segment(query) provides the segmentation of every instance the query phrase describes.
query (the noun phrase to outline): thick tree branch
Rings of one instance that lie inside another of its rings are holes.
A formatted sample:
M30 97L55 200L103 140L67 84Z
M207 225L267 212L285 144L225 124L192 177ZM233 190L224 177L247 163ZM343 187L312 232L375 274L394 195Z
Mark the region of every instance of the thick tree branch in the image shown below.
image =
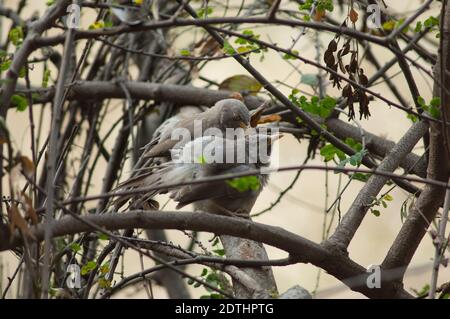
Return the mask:
M329 242L346 250L363 220L371 204L389 179L379 175L373 175L364 186L354 201L349 210L346 214L333 235ZM409 154L418 142L428 131L429 126L428 123L422 121L414 124L379 165L377 169L388 172L392 172L396 170L407 154Z
M209 232L244 238L267 244L286 251L299 262L314 264L345 283L347 279L351 278L351 289L372 298L407 298L412 297L399 286L393 286L388 283L380 289L371 289L367 287L366 282L367 278L370 274L361 266L351 260L346 256L338 252L331 251L324 247L281 228L248 221L243 219L233 218L205 213L175 212L150 212L137 211L121 214L93 215L80 218L108 230L128 229L133 228L190 230ZM52 225L52 235L56 237L71 235L94 230L91 226L79 220L67 216ZM0 233L0 251L12 249L21 245L22 241L20 234L15 234L10 242L6 226L4 231ZM43 240L44 232L44 226L40 225L31 229L32 234L39 240Z
M406 270L430 224L435 217L439 208L444 200L445 190L437 188L432 185L427 185L422 192L408 216L399 233L391 247L382 265L384 269L389 269L401 267ZM448 154L446 147L442 125L432 123L430 126L430 150L428 172L428 177L440 181L447 181L450 174L450 168ZM441 35L441 51L435 69L435 79L445 78L444 83L450 83L450 1L447 0L443 21L443 31ZM450 111L450 94L445 90L441 90L436 79L434 90L434 96L441 96L441 107L446 111L441 113L448 115L444 120L448 120Z

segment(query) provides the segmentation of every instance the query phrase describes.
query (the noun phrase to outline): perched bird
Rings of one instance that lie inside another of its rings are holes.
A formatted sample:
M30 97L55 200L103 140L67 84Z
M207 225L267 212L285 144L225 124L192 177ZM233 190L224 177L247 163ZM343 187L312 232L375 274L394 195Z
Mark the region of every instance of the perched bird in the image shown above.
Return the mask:
M171 160L171 152L174 148L179 149L196 138L200 137L204 137L208 130L213 128L225 133L227 128L232 129L240 128L246 130L251 127L255 127L263 112L266 107L266 103L250 113L244 103L236 99L225 99L219 101L211 108L203 112L199 113L195 111L189 112L183 112L165 121L155 132L153 140L144 147L142 154L133 168L133 172L129 180L119 186L118 190L131 189L147 185L143 180L150 174L148 173L163 163ZM118 209L134 196L127 196L118 199L115 204ZM172 134L178 130L188 133L181 136L175 136ZM197 131L199 123L201 126L200 136L196 136ZM155 208L156 202L152 201L150 206Z
M237 187L227 180L212 181L205 183L197 183L189 184L189 182L204 179L214 176L241 173L257 170L270 165L270 156L273 143L283 135L269 135L256 132L245 134L234 139L229 139L218 136L203 136L174 149L176 156L169 161L149 168L142 173L140 178L124 183L122 187L163 186L169 184L178 185L167 189L161 188L140 196L135 204L139 205L144 203L158 194L169 193L171 199L178 203L177 209L193 203L197 209L204 211L235 216L240 215L245 216L249 214L256 200L267 181L269 175L259 175L254 177L252 184L242 188Z
M143 155L144 158L169 156L170 150L176 145L181 146L192 140L195 136L196 125L200 124L203 135L207 129L216 128L223 132L228 128L240 128L247 129L251 126L257 126L255 124L260 117L265 106L263 105L251 114L244 103L236 99L225 99L218 102L211 108L201 113L185 118L168 119L161 127L156 136L145 148ZM186 129L189 134L185 136L174 138L172 132L177 129Z

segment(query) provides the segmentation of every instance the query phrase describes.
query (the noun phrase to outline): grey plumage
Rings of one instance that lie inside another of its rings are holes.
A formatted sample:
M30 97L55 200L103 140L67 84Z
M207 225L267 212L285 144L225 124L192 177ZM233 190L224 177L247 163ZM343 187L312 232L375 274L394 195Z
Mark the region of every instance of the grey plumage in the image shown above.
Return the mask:
M253 136L247 135L234 140L228 140L224 138L215 136L204 136L186 144L180 148L182 158L178 161L174 160L151 168L149 172L145 173L145 177L129 186L150 185L157 187L169 184L181 184L187 182L219 175L226 175L251 171L269 165L268 159L261 156L261 152L252 150L252 146L269 145L280 136L270 136L258 134ZM258 175L259 188L242 191L237 190L224 180L198 184L181 185L170 189L162 189L148 193L144 198L149 198L162 193L169 193L171 198L178 203L177 208L181 208L189 204L196 203L205 210L215 205L214 211L221 210L226 213L248 214L253 206L262 189L267 183L268 175ZM200 156L193 150L200 144L203 149L214 149L224 156L215 157L209 163L207 158L204 162L198 160ZM238 153L239 145L245 145L245 153L240 160L229 163L225 162L227 154L232 151L237 155L243 155ZM219 162L214 162L217 158L219 158Z
M180 118L173 120L169 119L167 122L163 123L163 128L159 131L154 140L147 145L142 157L152 157L169 156L169 151L176 145L181 146L190 141L194 134L195 123L201 122L203 130L211 128L216 128L224 132L228 128L248 128L250 125L250 113L245 105L241 101L234 99L226 99L218 102L211 108L204 112L196 114L190 117ZM172 132L178 128L182 128L188 130L190 139L171 139Z
M153 140L143 148L143 152L136 164L130 179L118 187L119 190L132 189L141 186L150 185L145 179L156 170L162 169L159 166L171 159L171 151L176 147L180 149L195 138L194 124L201 121L203 133L207 130L213 128L217 129L221 132L225 132L227 128L235 129L238 128L246 129L255 124L260 117L265 105L250 113L245 104L238 100L234 99L225 99L217 102L214 106L207 110L199 113L191 109L187 112L182 112L164 122L155 133ZM189 135L180 139L172 138L172 133L179 128L186 129ZM124 196L115 201L115 206L118 208L135 196ZM140 204L152 196L145 196L145 199L138 195Z

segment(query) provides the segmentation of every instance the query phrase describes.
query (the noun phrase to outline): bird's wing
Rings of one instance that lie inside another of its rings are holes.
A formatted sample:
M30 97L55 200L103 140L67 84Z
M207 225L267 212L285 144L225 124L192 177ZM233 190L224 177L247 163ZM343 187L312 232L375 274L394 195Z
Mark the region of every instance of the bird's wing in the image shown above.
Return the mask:
M198 184L194 184L183 186L178 189L171 192L171 198L177 202L178 202L178 209L195 202L210 199L222 199L231 203L232 201L244 199L253 199L259 194L266 181L266 176L258 176L260 187L257 189L252 190L240 191L230 185L229 181L224 180ZM216 172L215 175L224 175L248 171L254 169L253 165L242 164L237 166L232 165L232 167ZM203 176L210 176L209 173L198 174L200 179Z

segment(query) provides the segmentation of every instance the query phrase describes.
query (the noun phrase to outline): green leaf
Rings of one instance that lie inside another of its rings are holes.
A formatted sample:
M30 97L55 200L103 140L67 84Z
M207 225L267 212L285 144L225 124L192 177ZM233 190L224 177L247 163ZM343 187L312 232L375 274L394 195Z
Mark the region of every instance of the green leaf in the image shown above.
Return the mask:
M379 210L371 209L371 213L377 217L378 217L382 214L381 213Z
M26 67L22 67L19 72L19 78L24 78L26 75L26 71L27 71Z
M195 282L193 286L195 288L199 288L202 284L199 282Z
M9 36L8 37L12 44L16 46L20 46L23 42L24 36L23 30L21 26L18 26L14 28L9 32Z
M180 55L183 56L190 56L191 54L191 52L187 49L184 49L180 50Z
M259 178L256 176L250 176L246 177L237 178L230 180L226 181L227 184L240 192L244 192L252 190L252 191L256 191L260 189L261 185L260 184Z
M414 123L416 123L419 119L416 115L412 114L408 114L407 117L409 119Z
M430 102L430 106L435 107L437 108L441 106L441 99L438 97L433 98Z
M255 94L259 92L262 88L262 85L256 80L252 77L245 75L236 75L228 78L219 85L219 90L226 90L234 92L249 92Z
M421 21L418 21L416 24L414 31L416 33L418 33L422 31L422 28L423 26Z
M81 249L81 245L78 243L72 243L70 246L71 250L75 253L79 252Z
M88 274L97 267L97 262L95 261L88 261L81 269L81 275L86 275Z
M336 156L341 161L347 160L345 159L347 158L345 154L345 153L340 150L333 145L331 144L327 144L320 150L320 154L324 157L326 163L327 162L334 160Z
M0 71L7 71L10 67L12 63L12 61L11 60L7 60L3 62L0 65Z
M395 28L396 24L396 22L392 20L388 21L386 21L382 26L384 30L389 31L393 30Z
M320 155L324 157L326 162L332 161L335 157L335 148L332 144L328 144L323 147L322 147L320 151Z
M286 60L296 60L297 58L297 57L293 55L297 55L298 57L299 52L296 50L291 50L292 54L286 53L283 55L283 59Z
M366 183L369 179L371 175L370 174L356 173L352 175L352 178L355 180Z
M224 256L225 254L225 250L223 249L216 249L218 250L213 250L213 252L220 256Z
M427 106L425 101L423 97L419 96L417 99L418 104L423 107L426 107Z
M28 102L26 98L24 96L20 95L13 95L11 98L11 102L13 106L15 106L17 111L21 112L26 110L28 106Z
M49 80L51 75L51 71L49 69L45 69L43 76L42 85L43 88L47 88L48 86Z
M99 21L97 21L91 24L88 29L90 30L94 30L101 29L105 28L105 22L101 20Z
M213 13L213 8L211 7L207 7L206 9L204 8L200 8L197 12L198 17L201 18L205 18Z
M430 28L432 28L436 26L439 26L440 22L438 18L431 16L425 20L424 23L425 27Z
M103 233L98 233L98 239L101 240L105 240L103 241L109 240L109 236Z
M99 278L98 283L99 287L103 289L109 289L111 286L111 281L107 280L104 278Z
M232 45L227 41L224 41L223 47L223 51L225 54L232 55L236 54L236 52Z
M110 268L110 265L108 261L107 263L103 264L100 268L100 270L99 268L101 274L104 275L105 275L109 272Z

